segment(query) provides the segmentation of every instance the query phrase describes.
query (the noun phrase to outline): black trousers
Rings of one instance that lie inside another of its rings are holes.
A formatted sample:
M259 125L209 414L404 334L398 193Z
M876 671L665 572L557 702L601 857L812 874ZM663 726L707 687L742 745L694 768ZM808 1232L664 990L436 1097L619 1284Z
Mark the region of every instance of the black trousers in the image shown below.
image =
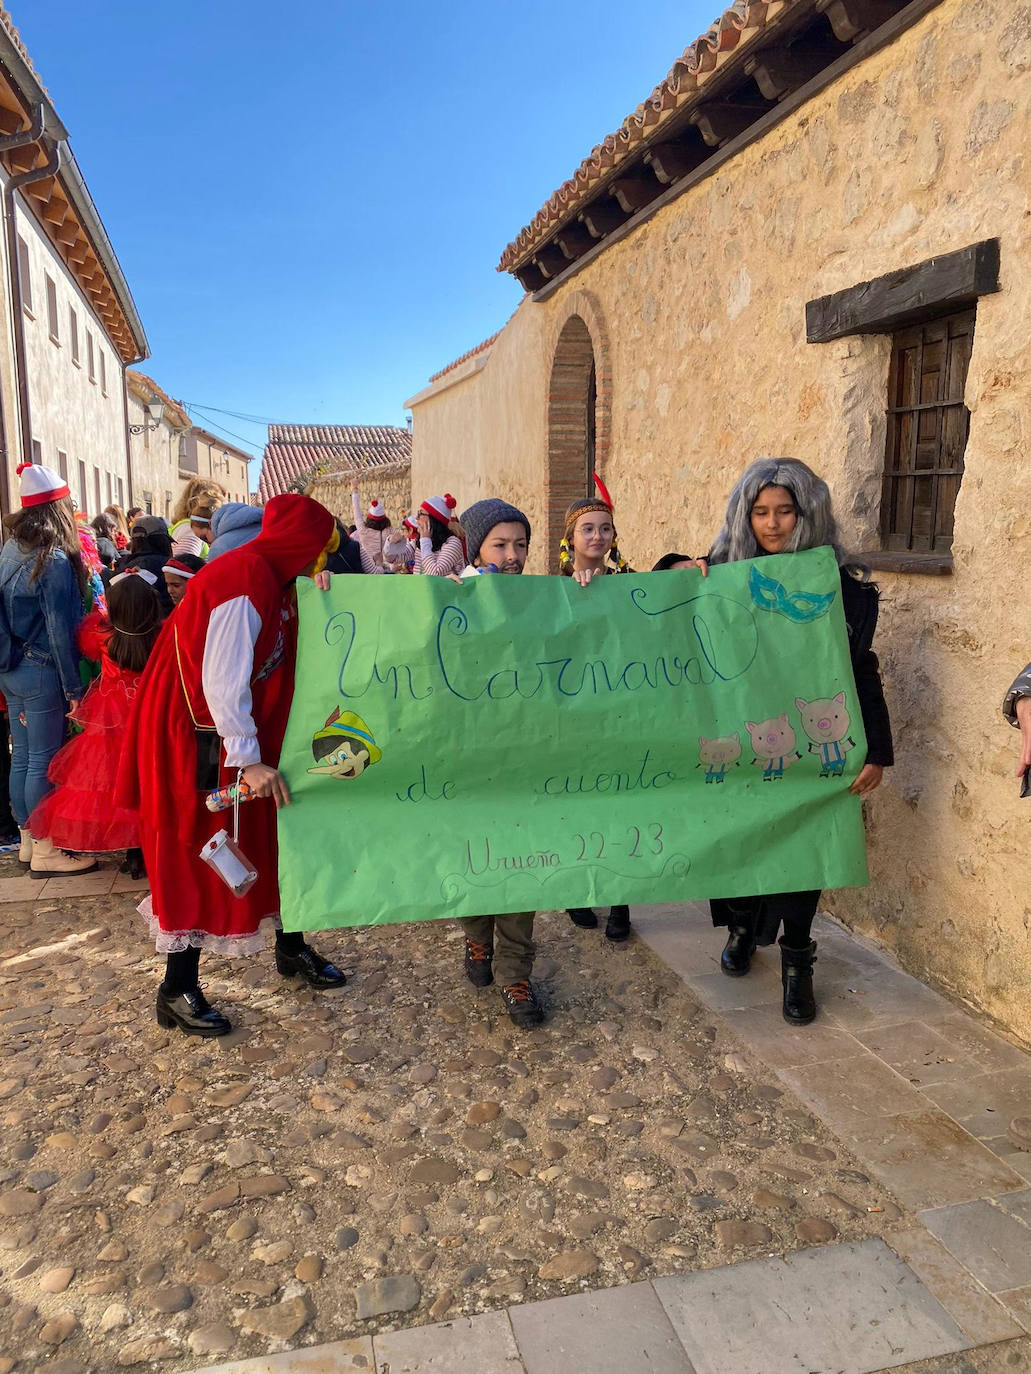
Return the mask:
M710 911L714 926L750 926L754 929L758 945L774 944L782 925L785 945L791 948L802 948L810 943L811 929L821 894L820 890L799 892L735 898L710 900Z

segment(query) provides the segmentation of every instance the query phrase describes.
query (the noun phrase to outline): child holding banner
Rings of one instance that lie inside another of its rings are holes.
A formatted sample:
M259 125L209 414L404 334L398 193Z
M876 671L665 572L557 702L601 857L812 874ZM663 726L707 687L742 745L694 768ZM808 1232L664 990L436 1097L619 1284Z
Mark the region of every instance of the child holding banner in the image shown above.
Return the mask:
M594 479L599 495L580 499L571 503L566 512L564 536L560 543L560 574L571 577L580 585L586 587L595 576L632 573L633 569L624 560L618 549L612 500L600 477L595 473ZM629 938L631 924L629 906L619 905L611 907L604 933L609 940L619 943ZM597 928L598 920L592 908L571 908L567 913L574 924L582 928Z
M465 973L472 985L482 989L497 979L504 1004L516 1026L538 1026L544 1017L530 979L534 958L533 930L535 911L460 918L465 937ZM501 574L521 575L526 564L531 525L523 512L499 499L485 499L474 504L461 517L470 562L461 576L476 576L492 568Z
M866 761L850 790L858 796L868 796L881 782L884 768L894 763L889 716L872 642L878 617L878 593L841 549L828 486L800 460L764 458L750 464L730 495L725 522L714 543L708 562L719 564L826 546L834 551L840 568L842 597L856 687L868 745ZM783 924L780 946L782 958L783 1016L792 1025L809 1025L817 1015L812 983L816 946L810 936L820 896L819 890L711 900L710 905L713 925L729 927L729 937L720 959L723 972L733 977L746 975L757 944L771 945Z

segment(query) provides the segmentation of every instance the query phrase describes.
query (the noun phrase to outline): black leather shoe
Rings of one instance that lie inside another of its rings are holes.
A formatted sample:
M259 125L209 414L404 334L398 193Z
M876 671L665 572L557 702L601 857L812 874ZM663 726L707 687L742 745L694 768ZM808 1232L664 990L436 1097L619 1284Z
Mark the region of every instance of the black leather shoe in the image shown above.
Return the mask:
M492 967L493 950L485 943L466 939L464 965L466 976L475 987L482 988L490 985L494 982Z
M611 942L625 942L629 937L631 929L629 905L612 906L605 928L605 935Z
M521 980L501 988L501 997L513 1023L522 1028L534 1027L540 1025L543 1019L543 1011L537 999L536 994L529 980Z
M813 988L813 967L817 945L813 942L802 948L786 947L781 937L783 1001L783 1017L789 1024L803 1026L811 1023L816 1017L816 1006Z
M752 926L730 926L729 936L721 956L720 964L722 972L731 977L741 977L749 972L751 958L756 949L756 942Z
M305 944L296 954L288 954L277 946L275 954L276 966L280 974L286 977L298 976L311 987L324 990L343 987L347 981L345 975L334 965Z
M592 908L573 908L568 910L567 913L574 924L582 928L594 928L598 926L598 920Z
M228 1019L210 1006L199 988L169 998L159 986L157 995L156 1014L158 1024L165 1030L177 1026L186 1034L210 1038L228 1034L233 1029Z
M128 876L135 881L147 877L142 848L131 848L126 851L126 857L120 866L119 872Z

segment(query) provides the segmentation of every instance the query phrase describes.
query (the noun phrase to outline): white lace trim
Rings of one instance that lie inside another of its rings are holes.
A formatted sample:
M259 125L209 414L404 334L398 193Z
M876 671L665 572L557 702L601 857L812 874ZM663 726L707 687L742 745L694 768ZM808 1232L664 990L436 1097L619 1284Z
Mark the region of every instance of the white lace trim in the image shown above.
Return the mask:
M241 957L261 952L265 948L269 932L283 928L279 914L269 914L262 918L255 932L239 936L217 936L201 930L177 931L166 931L162 929L153 908L149 892L137 907L138 912L147 922L158 954L164 955L181 952L193 946L205 952L231 957Z

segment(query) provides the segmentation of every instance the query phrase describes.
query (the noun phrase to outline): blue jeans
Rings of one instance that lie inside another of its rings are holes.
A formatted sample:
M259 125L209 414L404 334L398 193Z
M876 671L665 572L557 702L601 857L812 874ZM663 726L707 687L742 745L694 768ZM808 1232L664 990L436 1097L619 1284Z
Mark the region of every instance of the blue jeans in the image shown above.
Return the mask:
M65 740L67 704L56 667L46 658L29 649L17 666L8 673L0 674L0 688L7 700L12 743L10 782L11 809L19 826L24 828L33 810L51 789L47 777L50 762Z

